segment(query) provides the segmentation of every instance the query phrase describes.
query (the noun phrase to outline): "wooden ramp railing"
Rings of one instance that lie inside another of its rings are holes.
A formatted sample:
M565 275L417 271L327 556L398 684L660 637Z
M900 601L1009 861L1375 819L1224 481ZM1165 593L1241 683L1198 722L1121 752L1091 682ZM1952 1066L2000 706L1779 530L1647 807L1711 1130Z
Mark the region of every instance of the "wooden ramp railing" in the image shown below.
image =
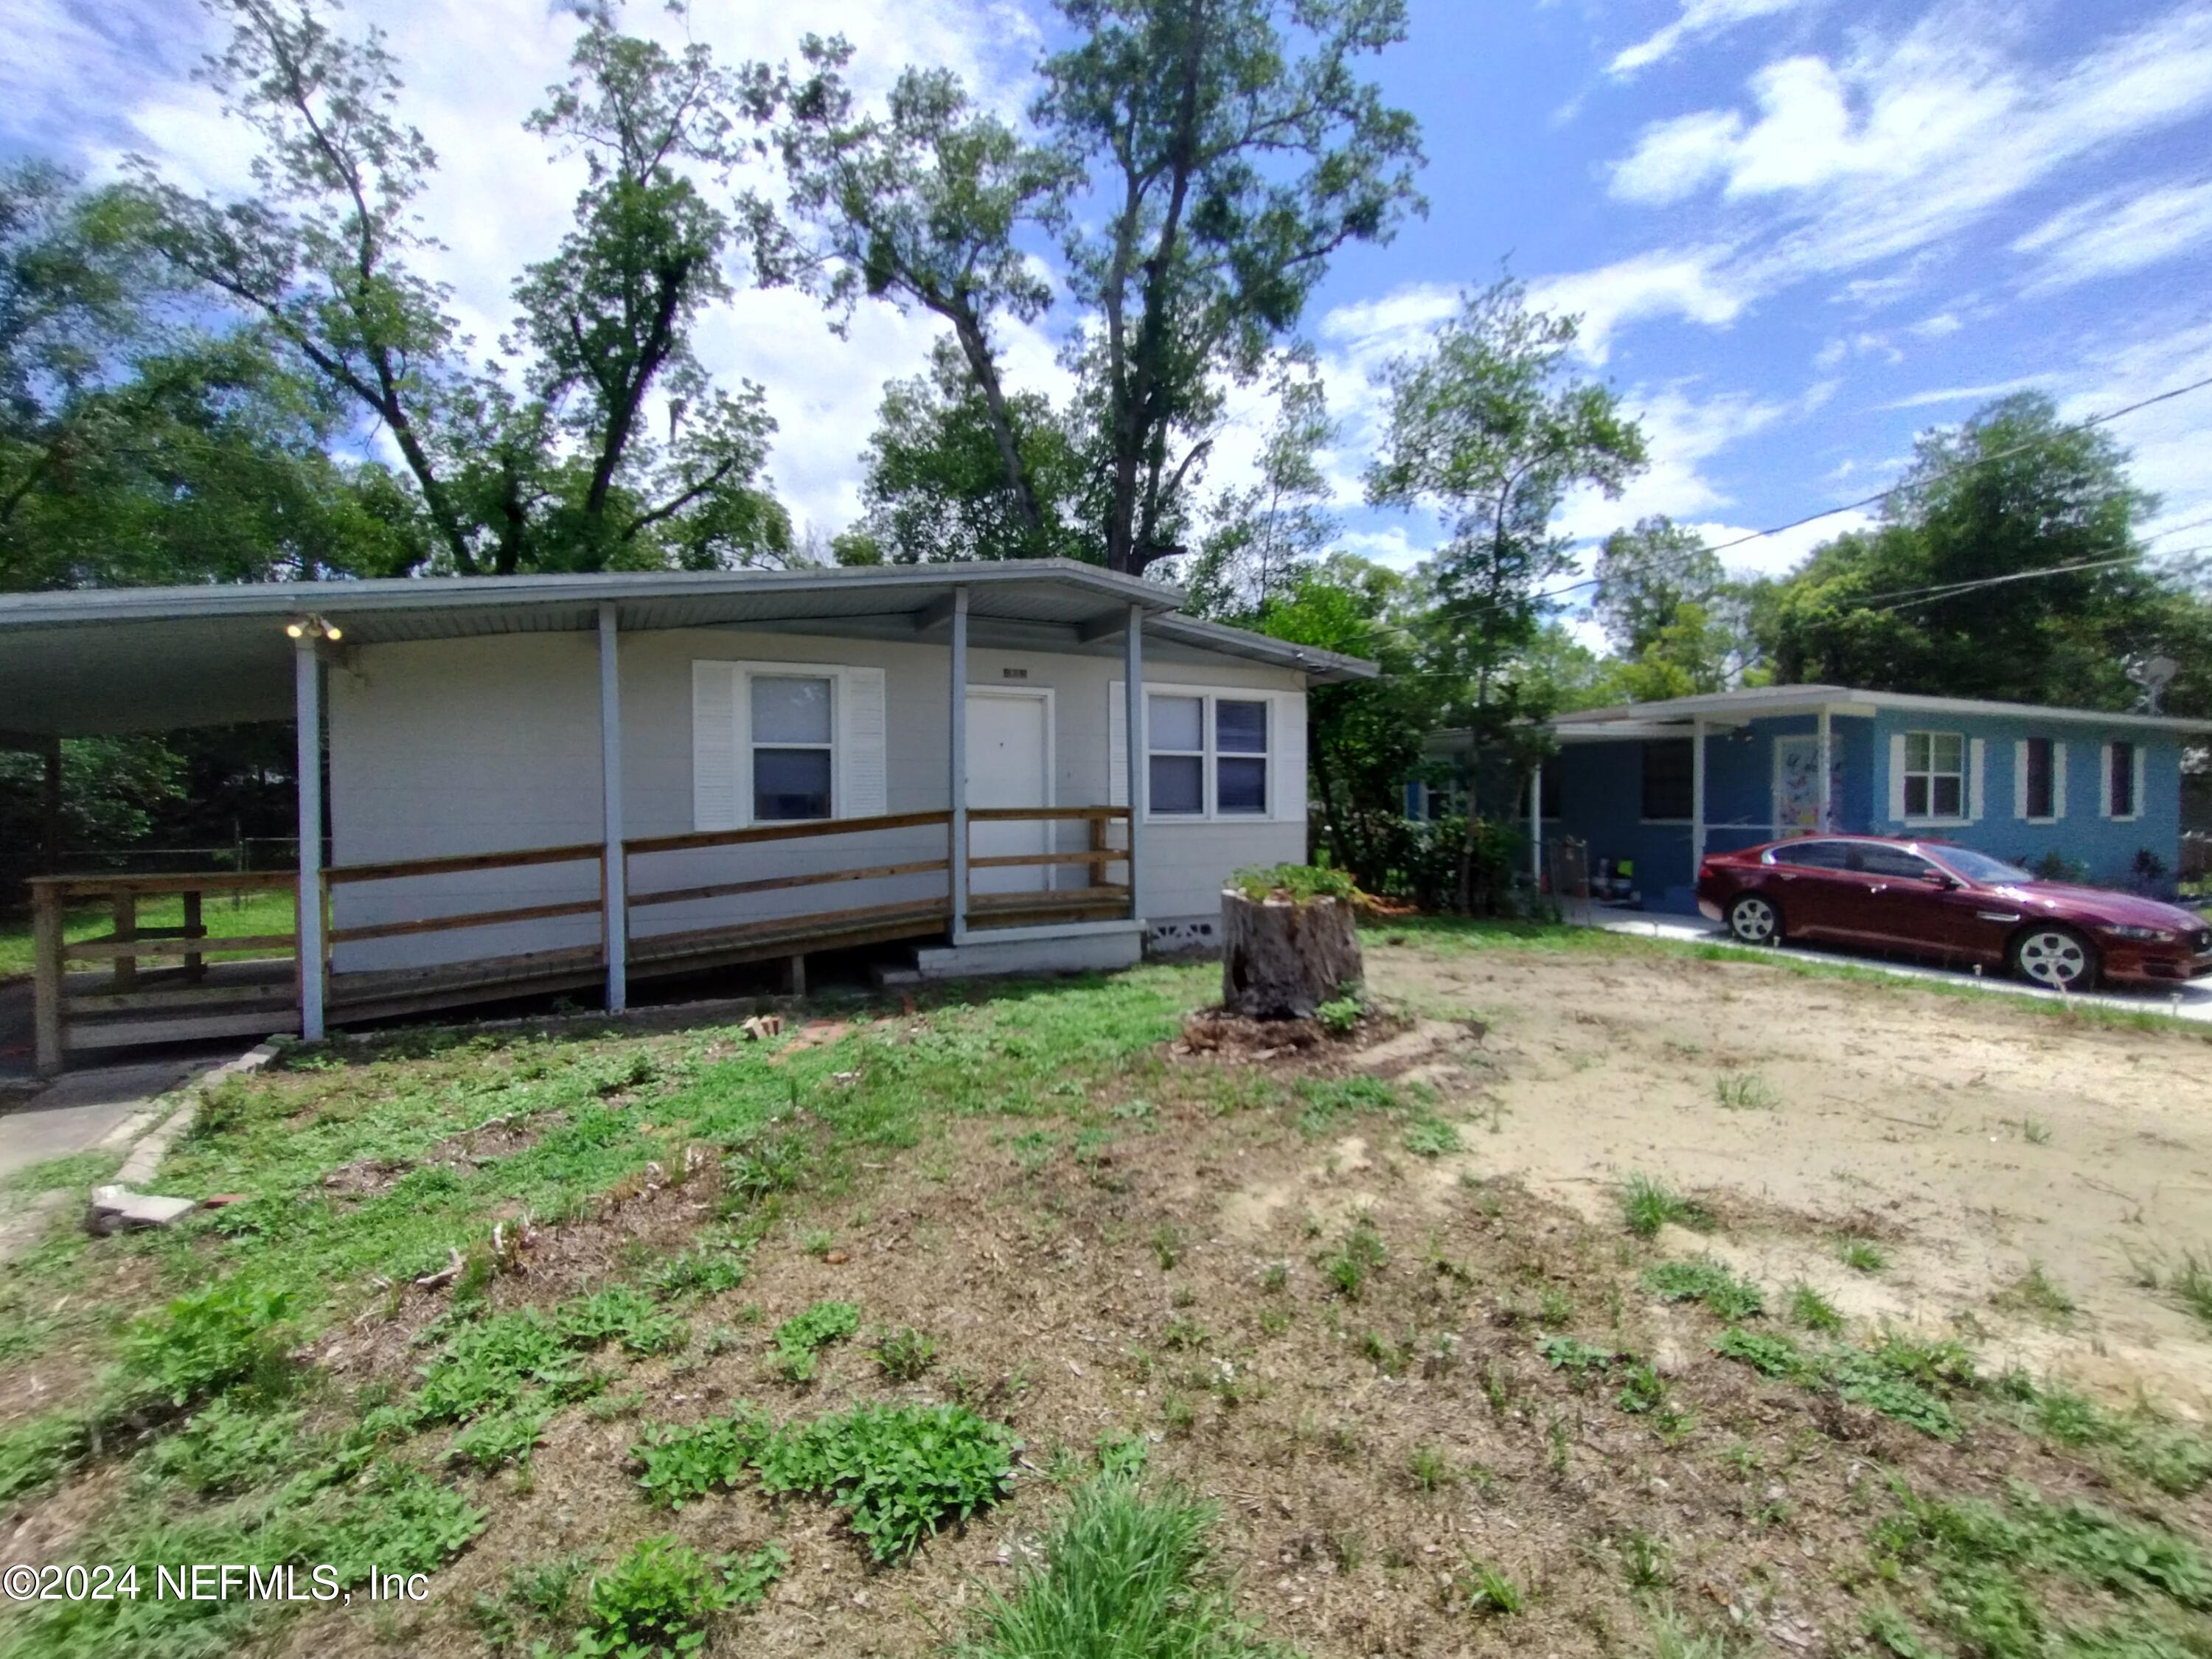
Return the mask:
M679 973L942 933L951 919L951 811L933 811L629 839L622 847L627 965L633 978ZM321 875L322 952L310 969L322 975L326 1013L333 1024L421 1012L518 996L595 988L605 980L610 934L605 848L594 842L328 867ZM291 1023L299 1002L297 933L209 937L202 922L204 894L290 890L297 879L287 872L50 878L33 881L38 1065L50 1075L75 1051L266 1032ZM1126 806L971 809L969 823L1034 821L1087 824L1083 849L970 857L967 913L976 929L1128 915L1131 888L1108 875L1128 854L1112 844L1111 826L1128 817ZM671 856L934 828L945 830L941 853L760 875L641 886ZM333 951L376 941L594 916L600 918L597 940L527 951L477 955L427 967L333 970ZM888 882L932 889L871 904L762 916L754 905L727 919L642 936L629 923L641 912L678 904L707 905L857 882ZM443 878L568 865L594 866L592 895L439 912L427 896ZM416 915L331 927L333 890L398 881L421 882ZM112 933L71 943L64 938L70 902L106 901L115 917ZM973 872L1021 867L1048 872L1037 889L975 893ZM185 921L181 927L139 927L137 907L149 896L180 896ZM1049 871L1082 867L1085 886L1054 887ZM70 963L106 963L106 975L69 973ZM180 962L177 969L144 970L149 961ZM215 960L246 952L253 961Z

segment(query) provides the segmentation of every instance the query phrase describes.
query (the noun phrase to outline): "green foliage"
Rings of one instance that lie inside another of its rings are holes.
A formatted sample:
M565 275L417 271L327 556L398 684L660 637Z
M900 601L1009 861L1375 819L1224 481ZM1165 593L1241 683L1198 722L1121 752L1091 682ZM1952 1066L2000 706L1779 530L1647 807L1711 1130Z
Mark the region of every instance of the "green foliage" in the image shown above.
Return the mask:
M1385 1079L1362 1074L1340 1079L1303 1078L1297 1085L1297 1092L1304 1103L1297 1123L1303 1133L1315 1135L1330 1132L1343 1120L1370 1113L1395 1113L1403 1109L1404 1103L1395 1085Z
M1349 902L1359 897L1353 878L1345 871L1312 865L1280 864L1270 866L1245 866L1231 874L1227 884L1255 903L1279 895L1302 904L1325 897Z
M569 1347L589 1351L613 1343L632 1358L644 1358L678 1351L687 1345L690 1335L685 1322L657 1308L647 1296L628 1285L616 1285L562 1304L556 1312L555 1326L562 1340Z
M902 1559L945 1523L965 1520L1011 1490L1015 1441L1006 1430L959 1406L866 1406L777 1432L758 1455L762 1489L771 1495L799 1491L825 1498L845 1513L848 1524L879 1562Z
M918 1381L934 1363L938 1348L933 1340L910 1326L881 1332L872 1350L880 1370L888 1379L902 1383Z
M1823 1352L1804 1350L1786 1336L1729 1328L1713 1343L1715 1352L1747 1365L1765 1376L1814 1390L1826 1389L1844 1400L1881 1413L1939 1440L1956 1439L1960 1424L1944 1395L1971 1391L1978 1386L1970 1357L1955 1344L1928 1344L1891 1333L1872 1351L1844 1346Z
M1873 1240L1846 1235L1837 1241L1836 1249L1838 1260L1854 1271L1867 1274L1877 1274L1886 1270L1888 1264L1887 1254Z
M1143 1656L1145 1659L1275 1659L1283 1650L1261 1639L1236 1613L1232 1593L1212 1559L1206 1537L1218 1511L1171 1488L1156 1496L1144 1492L1133 1474L1108 1473L1079 1490L1008 1595L994 1592L978 1632L954 1649L957 1659L1072 1659L1075 1656Z
M162 1310L135 1319L125 1333L118 1374L126 1390L161 1400L180 1408L228 1389L243 1386L272 1395L289 1386L293 1372L287 1353L295 1333L289 1322L295 1300L289 1292L256 1285L238 1274L172 1300Z
M847 1340L859 1328L860 1311L856 1304L838 1301L819 1301L779 1325L772 1334L780 1371L789 1382L809 1382L814 1376L819 1351L829 1344Z
M89 1425L82 1413L57 1409L22 1419L0 1431L0 1502L9 1502L49 1486L64 1474L88 1449Z
M1329 1035L1340 1038L1351 1036L1366 1014L1367 1006L1364 997L1355 994L1340 996L1319 1004L1315 1012L1316 1019Z
M757 1460L772 1432L767 1420L748 1408L686 1427L648 1427L644 1438L630 1449L630 1457L640 1471L639 1482L648 1504L675 1510L713 1492L733 1489Z
M1810 1284L1800 1281L1791 1285L1787 1293L1785 1314L1790 1322L1816 1334L1829 1334L1841 1333L1844 1323L1843 1316L1832 1303Z
M568 1659L668 1659L697 1651L706 1639L708 1622L717 1613L757 1607L788 1565L787 1553L770 1544L743 1558L727 1555L711 1559L671 1536L660 1535L642 1539L613 1565L592 1575L587 1594L585 1624L569 1650Z
M1538 1345L1538 1353L1554 1370L1562 1371L1578 1384L1588 1382L1621 1358L1615 1351L1589 1345L1570 1335L1560 1334L1544 1338Z
M526 1398L525 1402L506 1411L478 1417L456 1435L447 1455L451 1462L488 1473L510 1464L526 1466L552 1413L549 1408L534 1405Z
M271 1412L223 1395L198 1410L181 1429L156 1441L148 1455L148 1467L157 1478L173 1481L202 1496L229 1495L270 1480L273 1474L289 1467L298 1456L304 1411Z
M1780 1097L1770 1082L1757 1073L1726 1073L1716 1079L1715 1092L1717 1103L1725 1109L1734 1110L1775 1110L1780 1106Z
M1462 1151L1462 1141L1456 1126L1429 1112L1416 1116L1407 1123L1401 1138L1402 1144L1407 1152L1419 1157L1435 1158Z
M1389 1249L1370 1220L1363 1215L1348 1229L1338 1249L1323 1258L1321 1265L1325 1276L1338 1292L1350 1301L1362 1298L1368 1278L1389 1264Z
M654 1295L669 1298L712 1296L742 1287L749 1270L745 1256L734 1248L710 1243L699 1245L665 1259L648 1273L647 1283Z
M1726 1265L1712 1256L1702 1256L1692 1260L1662 1261L1646 1269L1642 1276L1645 1287L1669 1302L1696 1301L1703 1303L1716 1316L1730 1323L1758 1316L1765 1311L1763 1294L1757 1285L1735 1275Z
M1468 1612L1480 1615L1510 1616L1522 1613L1527 1603L1527 1590L1491 1564L1469 1556L1452 1578L1452 1589L1461 1606Z
M526 1308L459 1324L424 1370L423 1382L409 1404L414 1420L423 1424L465 1420L490 1411L506 1409L533 1393L556 1402L585 1397L604 1386L604 1379L579 1359L569 1338L556 1322L535 1308Z
M2198 1644L2183 1633L2212 1605L2212 1568L2197 1546L2157 1527L2129 1521L2076 1501L2052 1505L2025 1486L2014 1486L2003 1504L1921 1497L1899 1486L1898 1510L1874 1534L1877 1559L1905 1583L1925 1589L1914 1608L1922 1620L1966 1651L2005 1659L2031 1659L2052 1651L2152 1656L2190 1652ZM2125 1611L2100 1625L2075 1624L2085 1589L2117 1596ZM1887 1628L1911 1640L1910 1625L1894 1616ZM1911 1651L1893 1639L1892 1651Z
M2114 709L2134 708L2139 694L2124 675L2128 661L2159 650L2179 659L2199 697L2206 680L2204 606L2179 578L2148 563L2112 563L2113 552L2130 547L2153 502L2126 477L2124 453L2109 431L2066 424L2047 395L2022 392L1987 404L1960 427L1925 433L1881 525L1836 538L1757 598L1759 628L1783 682L1845 684L1879 690ZM2055 574L1943 593L1942 586L2033 571ZM1901 608L1875 599L1905 589L1935 596Z
M1630 1232L1641 1238L1654 1238L1663 1226L1672 1224L1705 1233L1713 1230L1715 1220L1706 1208L1649 1176L1633 1173L1624 1184L1619 1197L1625 1223Z

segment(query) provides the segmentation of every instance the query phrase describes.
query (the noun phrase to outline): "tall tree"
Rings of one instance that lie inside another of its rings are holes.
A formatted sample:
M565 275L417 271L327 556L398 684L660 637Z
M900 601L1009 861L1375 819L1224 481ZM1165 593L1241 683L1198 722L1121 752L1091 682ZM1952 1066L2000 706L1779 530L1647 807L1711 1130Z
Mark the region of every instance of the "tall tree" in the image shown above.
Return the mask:
M82 190L69 174L32 163L0 173L0 588L310 576L331 569L373 574L406 564L416 527L412 508L378 465L343 462L330 453L338 414L316 390L276 362L252 330L212 337L184 319L162 264L145 246L142 217L125 191Z
M1431 622L1438 665L1468 687L1463 717L1480 746L1504 741L1520 717L1547 712L1528 705L1521 683L1500 675L1510 659L1534 639L1552 605L1543 586L1569 568L1571 541L1553 522L1568 492L1583 487L1614 495L1646 460L1642 433L1607 386L1576 376L1567 361L1577 332L1577 319L1528 309L1521 284L1505 280L1467 298L1425 352L1395 360L1386 371L1388 422L1383 447L1367 475L1369 499L1376 504L1436 511L1446 538L1433 562L1437 599Z
M1751 637L1744 592L1698 533L1659 515L1607 537L1595 562L1592 615L1605 628L1618 658L1613 676L1623 701L1649 701L1720 690L1754 672L1758 651Z
M432 531L433 566L465 574L742 561L788 549L788 521L755 484L772 428L757 388L714 389L689 351L689 329L700 307L726 292L720 267L732 228L690 176L727 164L731 130L749 94L696 47L678 55L618 33L609 10L589 13L572 58L573 76L531 119L533 131L585 154L588 175L568 237L518 282L514 378L467 366L443 288L417 269L434 247L416 213L436 159L418 131L398 118L398 68L374 27L358 40L338 34L311 2L289 10L271 0L209 0L233 24L230 43L205 74L262 141L253 196L229 203L185 191L137 162L138 199L153 217L155 242L181 271L234 305L396 448ZM669 437L658 444L647 434L646 410L655 398L667 405Z
M1212 511L1212 521L1196 557L1182 574L1194 608L1204 614L1237 622L1260 617L1297 581L1302 568L1322 553L1338 526L1328 506L1331 490L1321 466L1320 452L1333 441L1339 429L1328 414L1324 387L1316 375L1285 373L1277 381L1277 413L1259 448L1255 479L1243 489L1226 491Z
M1349 242L1388 240L1405 212L1423 206L1411 180L1421 157L1413 118L1389 106L1354 64L1405 38L1404 0L1060 0L1061 13L1083 38L1046 60L1033 118L1052 142L1087 169L1091 191L1063 240L1072 293L1096 313L1097 372L1103 393L1107 484L1105 552L1109 568L1133 574L1186 549L1166 532L1207 442L1223 380L1250 381L1297 324L1332 254Z
M1084 447L1046 398L1035 392L1015 393L995 413L970 376L956 341L941 339L925 373L886 385L877 428L865 453L860 531L893 562L1054 556L1098 561L1097 536L1084 534L1090 466ZM1000 447L1001 419L1014 434L1024 489L1018 492L1008 486Z
M763 279L803 282L823 294L841 328L860 295L919 307L946 323L978 402L976 426L989 439L1006 515L1025 544L1000 550L1001 557L1050 551L1061 531L1030 468L1022 408L1005 386L1000 334L1007 321L1034 322L1052 301L1052 288L1019 246L1024 229L1048 230L1060 224L1075 173L1065 155L1024 137L991 112L977 108L951 70L908 69L897 78L881 115L861 111L844 76L854 52L848 41L809 35L802 40L803 76L752 75L781 105L774 135L789 189L782 214L756 195L745 205Z
M1826 681L1882 690L2113 708L2135 707L2142 694L2126 673L2130 662L2155 653L2175 656L2192 679L2212 678L2212 638L2203 634L2202 600L2186 586L2187 568L2144 556L2137 528L2155 504L2127 478L2124 453L2107 432L2062 423L2048 398L2028 392L1993 402L1958 428L1929 432L1877 527L1838 538L1758 596L1759 625L1784 682Z

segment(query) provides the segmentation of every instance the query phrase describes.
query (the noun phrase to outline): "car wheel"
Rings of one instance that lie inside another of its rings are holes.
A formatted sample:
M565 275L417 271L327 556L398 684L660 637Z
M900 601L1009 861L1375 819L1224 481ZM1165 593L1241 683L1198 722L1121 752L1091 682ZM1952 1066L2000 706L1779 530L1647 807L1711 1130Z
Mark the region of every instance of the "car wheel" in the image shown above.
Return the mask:
M1759 945L1777 944L1783 935L1780 915L1771 901L1756 894L1745 894L1733 902L1728 912L1729 928L1736 939L1743 943Z
M2031 928L2014 941L2012 951L2012 965L2015 973L2030 982L2065 992L2087 990L2095 983L2096 964L2091 948L2081 935L2070 929L2052 925Z

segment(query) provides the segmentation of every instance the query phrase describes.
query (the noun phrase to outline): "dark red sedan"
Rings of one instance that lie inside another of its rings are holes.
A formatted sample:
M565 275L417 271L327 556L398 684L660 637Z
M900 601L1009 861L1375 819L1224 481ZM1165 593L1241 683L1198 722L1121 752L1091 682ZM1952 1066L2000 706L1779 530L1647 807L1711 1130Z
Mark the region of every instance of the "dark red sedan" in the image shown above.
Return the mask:
M2064 990L2087 989L2100 981L2173 983L2212 973L2212 927L2191 910L2132 895L2039 879L2025 870L1975 850L1940 842L1837 836L1795 839L1706 857L1695 889L1701 912L1748 944L1821 940L2007 969L2031 981Z

